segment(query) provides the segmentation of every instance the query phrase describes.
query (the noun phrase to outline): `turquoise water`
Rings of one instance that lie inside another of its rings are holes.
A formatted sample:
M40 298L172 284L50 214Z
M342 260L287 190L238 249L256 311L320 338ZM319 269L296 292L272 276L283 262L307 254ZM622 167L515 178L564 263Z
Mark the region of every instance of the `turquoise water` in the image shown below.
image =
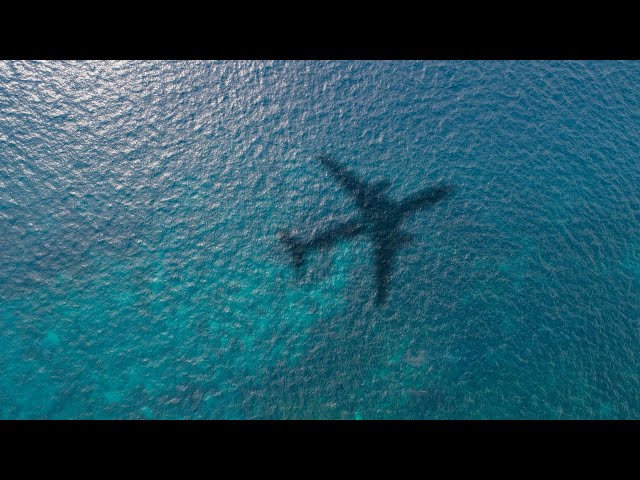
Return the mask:
M640 62L305 62L0 62L0 419L212 418L219 419L288 418L388 419L499 418L640 418L640 159ZM453 198L404 222L415 240L401 250L392 278L388 303L380 308L373 301L372 248L364 237L310 257L304 274L295 272L275 233L290 227L305 235L357 213L353 203L313 158L322 151L372 180L389 179L394 199L443 180L457 186Z

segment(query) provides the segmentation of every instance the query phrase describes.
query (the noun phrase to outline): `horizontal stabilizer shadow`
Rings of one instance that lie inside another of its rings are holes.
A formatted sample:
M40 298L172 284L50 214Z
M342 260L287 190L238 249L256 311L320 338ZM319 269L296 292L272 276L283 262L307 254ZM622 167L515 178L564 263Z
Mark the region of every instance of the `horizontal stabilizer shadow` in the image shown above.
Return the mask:
M288 231L280 231L277 235L280 240L286 245L292 257L294 266L297 268L301 268L304 262L305 251L304 244L300 241Z

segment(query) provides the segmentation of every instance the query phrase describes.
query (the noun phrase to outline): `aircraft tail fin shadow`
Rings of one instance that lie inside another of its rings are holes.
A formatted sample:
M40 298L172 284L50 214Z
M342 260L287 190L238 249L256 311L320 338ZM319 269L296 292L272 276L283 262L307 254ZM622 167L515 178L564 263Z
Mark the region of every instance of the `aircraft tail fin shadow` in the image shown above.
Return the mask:
M302 242L288 231L280 231L277 236L286 246L292 257L295 268L300 268L304 263L305 252L304 243Z

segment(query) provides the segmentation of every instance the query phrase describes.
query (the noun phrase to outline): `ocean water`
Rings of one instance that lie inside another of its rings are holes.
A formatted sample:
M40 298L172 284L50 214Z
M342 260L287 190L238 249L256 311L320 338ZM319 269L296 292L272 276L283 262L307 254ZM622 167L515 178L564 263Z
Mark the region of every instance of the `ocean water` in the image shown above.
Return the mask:
M640 62L385 61L215 62L24 62L0 61L0 418L7 419L585 419L640 418ZM456 185L455 196L405 221L415 240L399 251L386 305L375 305L372 243L364 236L310 256L304 272L297 272L275 234L286 228L305 236L358 213L352 201L315 160L319 153L328 154L369 180L391 180L390 195L397 199L441 180Z

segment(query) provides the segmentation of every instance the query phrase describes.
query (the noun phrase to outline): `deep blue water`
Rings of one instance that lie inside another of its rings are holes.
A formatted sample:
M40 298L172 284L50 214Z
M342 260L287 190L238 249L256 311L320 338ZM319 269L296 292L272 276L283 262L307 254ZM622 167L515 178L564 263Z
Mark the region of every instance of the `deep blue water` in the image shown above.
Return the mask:
M345 419L506 418L640 418L640 62L314 62L0 62L0 418L341 418ZM400 250L386 306L375 306L372 244L364 237L309 257L304 275L296 272L275 233L289 227L305 235L357 213L352 201L314 159L325 152L371 181L389 178L394 199L441 181L456 185L456 195L404 222L415 240Z

